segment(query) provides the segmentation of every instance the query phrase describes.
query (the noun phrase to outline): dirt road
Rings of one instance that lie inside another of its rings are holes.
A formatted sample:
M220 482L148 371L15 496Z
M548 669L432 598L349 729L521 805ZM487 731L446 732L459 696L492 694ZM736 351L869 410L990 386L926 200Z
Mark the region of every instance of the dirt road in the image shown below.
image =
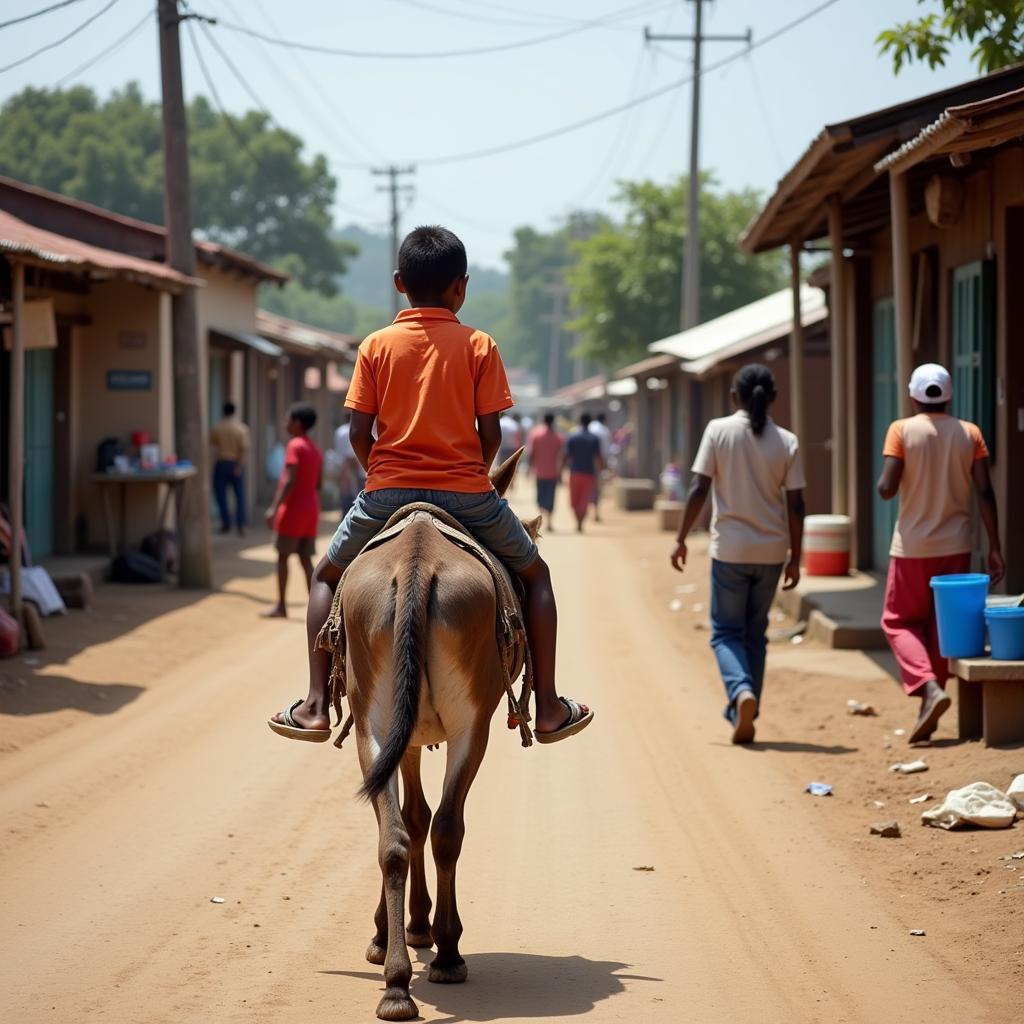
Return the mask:
M585 537L558 534L544 541L561 600L561 686L598 709L592 729L561 746L524 751L496 716L488 756L471 797L459 885L469 983L437 988L418 975L412 991L427 1021L561 1020L834 1023L1010 1021L1012 1001L985 997L977 971L958 970L941 934L913 938L892 885L873 878L819 824L819 802L803 796L771 745L747 752L728 745L704 633L673 634L650 580L664 573L651 545L638 549L621 518ZM125 615L154 614L131 631L39 668L33 687L51 679L63 702L6 694L16 714L0 716L0 935L0 1018L13 1022L369 1022L380 994L380 971L362 961L379 886L372 811L351 798L358 782L354 751L283 742L264 727L265 714L304 689L298 586L292 622L258 622L253 614L271 592L269 549L255 546L234 558L221 591L189 606L168 595L112 592L102 599ZM428 796L437 793L443 753L427 754Z

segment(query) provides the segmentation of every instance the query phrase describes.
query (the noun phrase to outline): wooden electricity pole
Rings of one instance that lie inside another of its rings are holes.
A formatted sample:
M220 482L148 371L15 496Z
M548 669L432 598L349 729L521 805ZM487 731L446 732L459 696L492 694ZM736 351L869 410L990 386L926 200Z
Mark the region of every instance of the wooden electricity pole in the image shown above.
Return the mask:
M390 179L387 185L377 187L377 191L390 192L391 271L396 271L398 266L398 254L400 243L399 194L404 193L411 193L413 188L411 184L403 185L398 182L401 175L412 175L416 171L414 166L401 167L390 165L386 167L373 168L371 173L377 176L386 176ZM392 314L397 317L400 307L400 296L396 289L392 288Z
M180 586L206 588L212 587L212 556L210 532L208 461L202 392L203 374L201 364L204 350L198 334L196 289L188 286L172 298L172 325L175 437L176 457L189 460L198 471L184 488L177 519ZM185 275L194 276L195 254L192 227L188 140L182 81L179 24L186 16L179 14L178 0L157 0L162 90L162 119L166 244L165 260L169 266Z
M702 32L702 13L704 0L689 0L695 3L695 27L693 35L653 34L647 26L644 30L645 41L690 42L694 43L687 221L683 263L681 327L685 330L700 324L700 256L699 201L700 197L699 134L702 43L713 41L752 42L752 30L748 29L745 35L709 35Z

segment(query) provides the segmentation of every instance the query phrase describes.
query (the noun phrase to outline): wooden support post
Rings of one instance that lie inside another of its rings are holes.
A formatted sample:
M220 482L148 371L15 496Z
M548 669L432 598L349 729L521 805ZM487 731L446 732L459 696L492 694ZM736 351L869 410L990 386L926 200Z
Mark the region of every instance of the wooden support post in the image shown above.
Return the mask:
M19 262L11 262L13 310L12 335L12 352L10 357L9 486L12 537L9 556L11 614L19 624L23 625L21 562L24 515L23 494L25 450L25 350L24 323L24 265Z
M804 378L804 337L802 325L800 258L801 241L794 240L790 245L791 287L792 291L793 323L790 336L789 357L790 425L802 445L806 443L805 430L805 409L803 384Z
M890 171L890 190L893 274L895 318L897 384L899 399L899 414L904 417L911 415L913 411L908 391L909 381L912 369L913 347L912 269L909 248L909 208L907 179L906 174Z
M839 197L833 194L827 201L829 234L832 254L831 273L831 302L830 315L831 337L832 445L832 513L845 515L849 510L848 491L848 413L847 390L847 344L846 333L847 311L845 266L841 206Z

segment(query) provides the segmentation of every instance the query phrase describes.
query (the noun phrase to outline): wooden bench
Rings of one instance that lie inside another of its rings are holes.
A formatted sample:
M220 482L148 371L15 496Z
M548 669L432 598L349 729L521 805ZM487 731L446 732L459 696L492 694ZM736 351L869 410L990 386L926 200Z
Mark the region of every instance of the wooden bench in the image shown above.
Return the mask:
M648 479L620 478L616 482L616 492L617 506L625 511L653 510L656 494L656 488L653 482Z
M981 738L986 746L1024 742L1024 661L996 661L987 658L949 659L949 670L958 679L958 725L960 739Z

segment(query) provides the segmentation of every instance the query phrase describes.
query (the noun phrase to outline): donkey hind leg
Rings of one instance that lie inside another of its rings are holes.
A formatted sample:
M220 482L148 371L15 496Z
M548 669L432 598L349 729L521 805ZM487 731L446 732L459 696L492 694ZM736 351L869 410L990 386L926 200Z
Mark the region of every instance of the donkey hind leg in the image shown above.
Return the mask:
M430 948L433 943L430 924L431 901L426 881L424 859L424 849L431 818L431 811L423 792L420 773L421 747L409 747L402 759L401 766L403 793L402 817L410 839L410 870L409 921L406 933L406 943L413 948Z
M484 756L488 735L488 719L484 717L455 739L449 739L448 752L442 799L433 820L431 836L437 876L437 902L432 933L437 946L437 955L429 967L429 981L437 983L460 983L467 979L467 966L458 949L463 929L456 903L456 868L465 833L464 812L466 797Z
M404 934L404 916L406 881L409 865L409 838L399 809L397 772L373 802L379 829L378 857L383 879L386 938L386 950L384 962L385 993L377 1007L377 1015L381 1020L396 1021L411 1020L418 1016L418 1008L409 993L412 969ZM376 753L369 750L370 744L359 743L360 761L365 775ZM381 923L378 907L377 932L375 939L381 936Z

